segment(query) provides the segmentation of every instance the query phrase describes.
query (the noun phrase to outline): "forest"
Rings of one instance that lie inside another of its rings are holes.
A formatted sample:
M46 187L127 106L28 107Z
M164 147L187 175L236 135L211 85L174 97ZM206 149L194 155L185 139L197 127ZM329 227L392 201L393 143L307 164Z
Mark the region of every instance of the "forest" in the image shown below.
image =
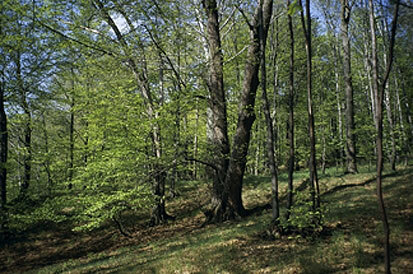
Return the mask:
M9 273L386 273L413 273L413 0L94 0L1 0L0 9L0 272Z

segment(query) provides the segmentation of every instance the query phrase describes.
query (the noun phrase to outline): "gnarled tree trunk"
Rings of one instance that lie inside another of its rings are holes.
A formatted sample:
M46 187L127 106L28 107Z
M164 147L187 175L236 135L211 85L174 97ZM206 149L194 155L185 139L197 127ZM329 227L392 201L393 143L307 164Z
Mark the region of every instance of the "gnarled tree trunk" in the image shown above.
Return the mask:
M260 29L262 28L264 37L267 37L272 12L273 0L261 0L259 5L256 9L250 27L250 46L249 44L244 76L243 87L239 109L237 126L232 143L232 150L227 174L226 178L226 182L229 187L229 198L230 204L236 215L245 216L247 212L243 206L242 199L242 184L244 175L251 132L251 128L256 118L254 110L256 93L259 83L258 73L260 68L261 52Z

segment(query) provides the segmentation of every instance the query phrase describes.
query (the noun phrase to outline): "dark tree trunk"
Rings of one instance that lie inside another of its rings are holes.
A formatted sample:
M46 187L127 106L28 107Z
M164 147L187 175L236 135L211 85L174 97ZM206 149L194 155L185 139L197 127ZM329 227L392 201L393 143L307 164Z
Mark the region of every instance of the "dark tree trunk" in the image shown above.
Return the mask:
M385 239L384 240L385 273L391 273L390 246L390 231L386 209L384 202L382 190L383 153L383 111L382 113L384 92L391 69L393 58L393 53L397 23L399 6L399 1L396 1L392 26L387 65L386 70L381 82L379 82L377 50L376 28L375 24L373 0L369 0L369 11L370 27L372 46L372 63L373 83L374 97L376 112L375 114L376 118L376 127L377 135L376 139L377 159L377 195L379 206L381 213Z
M0 83L0 239L5 239L7 232L7 223L8 223L6 203L7 203L6 181L7 177L7 168L6 168L8 153L8 137L7 120L7 116L5 111L4 100L4 84L2 80Z
M288 170L288 187L287 204L286 219L288 220L290 216L290 212L293 202L293 177L295 157L294 146L294 83L294 34L293 27L292 16L288 14L288 24L290 40L289 78L289 85L288 106L289 116L287 125L289 149ZM289 10L290 2L289 0L287 2L287 8Z
M311 24L310 1L306 0L306 23L305 20L303 11L301 11L301 19L304 32L306 48L306 52L307 74L307 101L308 121L308 125L310 144L310 158L309 163L310 179L310 183L312 195L313 203L313 211L320 207L320 197L318 179L317 172L316 153L316 149L315 145L316 141L314 119L312 100L312 46L311 39L312 35L311 30ZM302 6L302 1L300 0L300 5Z
M356 155L356 151L354 129L354 115L353 92L351 69L351 63L350 42L348 33L348 29L350 18L351 10L348 0L341 0L341 31L343 47L343 65L346 100L346 150L345 148L346 156L346 172L351 173L357 173Z
M214 154L214 164L216 169L214 170L212 196L211 206L212 208L208 215L209 222L220 222L227 218L226 214L228 199L228 189L225 184L225 177L229 163L228 157L230 150L227 125L227 114L223 75L223 59L221 47L221 42L219 26L219 18L216 0L204 0L203 5L207 15L208 21L207 26L210 68L209 73L208 86L210 95L209 106L212 115L212 130L211 143Z
M260 28L263 28L264 37L267 37L272 12L273 0L261 0L254 13L254 16L250 26L250 43L248 50L246 65L244 75L243 87L239 109L237 127L234 135L232 144L233 146L226 179L227 184L230 188L229 196L230 204L236 215L242 216L246 216L246 211L243 206L241 194L242 194L242 187L243 177L245 170L252 125L256 117L254 110L256 93L259 83L258 75L261 57Z
M208 82L208 86L210 91L210 108L212 112L213 122L213 134L212 142L214 146L215 157L214 161L216 175L213 181L212 210L208 212L208 221L218 222L228 218L232 218L236 216L245 216L247 212L243 206L241 197L242 191L242 182L246 164L246 159L251 133L251 128L255 118L254 108L256 93L259 84L258 75L261 55L259 33L261 21L264 21L264 30L267 34L272 11L272 1L267 0L260 1L260 5L256 8L250 30L250 42L245 70L245 75L239 108L237 128L233 140L233 148L229 162L228 157L230 151L227 132L227 121L225 93L223 86L223 62L219 29L219 23L217 5L216 0L203 0L203 4L208 18L208 26L207 24L210 61L210 77Z

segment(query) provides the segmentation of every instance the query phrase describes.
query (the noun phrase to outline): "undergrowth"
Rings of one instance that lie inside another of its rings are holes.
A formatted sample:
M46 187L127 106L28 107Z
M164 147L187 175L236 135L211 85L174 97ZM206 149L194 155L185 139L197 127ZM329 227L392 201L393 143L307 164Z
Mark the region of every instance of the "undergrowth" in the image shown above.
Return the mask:
M52 227L40 229L0 250L0 271L8 273L22 272L37 273L109 273L113 272L128 273L275 273L374 273L383 271L382 230L375 194L374 174L366 171L356 175L329 175L320 178L322 193L329 191L327 195L322 195L322 207L318 214L311 213L308 192L295 193L296 204L291 213L291 221L279 223L285 228L294 227L306 231L309 227L321 233L304 238L302 232L270 240L260 236L271 224L271 210L241 220L201 227L204 216L199 206L209 198L205 184L198 182L180 182L178 186L180 197L168 200L167 209L178 218L163 226L148 228L144 226L145 216L126 215L125 224L132 235L131 239L122 237L111 224L99 231L91 233L65 231L65 227ZM385 200L388 207L391 228L392 264L394 273L413 273L413 168L405 168L396 173L385 174L384 185ZM243 199L247 209L269 201L269 178L251 177L246 180ZM286 190L286 183L281 175L281 198ZM305 177L304 172L295 182L296 187ZM285 201L281 199L281 209L285 207ZM282 209L281 217L286 213ZM317 223L314 219L323 221Z

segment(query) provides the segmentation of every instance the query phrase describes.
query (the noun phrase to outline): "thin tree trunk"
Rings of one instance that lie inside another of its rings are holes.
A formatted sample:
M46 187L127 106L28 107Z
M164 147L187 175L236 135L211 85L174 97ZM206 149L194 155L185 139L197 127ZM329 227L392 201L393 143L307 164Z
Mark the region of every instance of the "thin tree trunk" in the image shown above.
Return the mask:
M175 126L173 140L174 138L174 155L171 180L170 187L171 187L170 192L170 197L174 198L175 197L177 196L176 187L176 183L178 179L178 169L177 171L178 165L179 150L180 144L180 121L181 117L180 96L180 92L178 91L177 99L175 105L176 103L175 116Z
M260 159L261 151L261 145L259 133L259 127L257 122L255 126L255 130L256 144L257 142L255 153L255 160L253 168L253 174L256 176L260 175L259 174Z
M288 105L289 115L287 128L288 132L289 151L288 168L288 186L287 205L286 218L288 221L290 216L290 212L293 202L293 183L294 161L295 163L294 156L295 156L294 147L294 92L294 35L292 17L288 13L288 24L290 40L290 52L289 75L289 86ZM291 1L287 0L287 10L289 9Z
M69 165L68 172L69 172L68 176L69 184L67 188L72 189L73 170L74 166L74 118L75 120L74 111L75 101L74 96L74 92L69 96L71 101L70 104L70 114L69 135ZM72 87L72 91L74 91L74 82L73 80L71 81Z
M373 86L376 112L376 125L377 135L376 139L377 155L377 195L379 206L381 213L385 239L384 240L385 273L391 273L390 246L390 231L387 214L384 202L382 190L383 153L383 116L382 109L384 92L391 69L393 58L393 53L397 23L399 6L399 1L396 1L392 26L388 58L385 74L381 83L379 83L378 68L376 30L374 12L373 0L369 0L369 16L372 47L372 60Z
M7 116L5 111L4 100L4 79L1 79L0 86L0 239L4 241L7 237L7 225L8 221L7 206L6 208L7 202L7 169L6 167L8 155L8 137L7 120ZM0 26L1 29L1 23Z
M24 116L23 141L24 152L23 155L23 181L21 184L20 195L24 197L30 184L31 176L31 162L32 158L31 137L32 133L31 126L31 115L27 98L26 90L24 86L22 73L21 62L21 55L19 51L16 56L16 67L17 83L20 94L20 104L23 110Z
M326 141L325 134L325 130L323 127L322 132L322 174L325 175L326 165Z
M384 93L385 97L384 99L384 103L386 110L387 118L389 125L390 134L391 142L391 146L390 161L391 169L392 171L396 171L396 160L397 154L396 150L395 129L394 121L391 106L388 81L387 82Z
M313 210L319 209L320 205L320 197L318 179L317 173L316 154L316 149L315 145L316 141L314 119L313 107L312 102L312 46L311 39L312 35L311 30L311 21L310 4L310 0L306 0L306 21L305 23L304 14L301 10L301 18L305 39L306 50L307 76L307 103L308 121L308 125L310 144L310 157L309 161L310 179L310 183L312 195L313 203ZM301 7L303 1L299 0Z
M273 53L272 57L273 73L274 80L273 81L273 103L272 107L273 109L271 118L272 118L273 125L272 126L274 134L275 144L274 150L275 159L279 159L281 154L279 145L280 143L278 139L279 129L280 125L277 122L278 104L277 100L278 96L279 80L279 66L278 61L279 39L279 28L278 17L276 17L273 25L275 25L273 32L275 31L275 40L273 43ZM276 160L277 167L278 164Z
M367 81L368 83L366 88L369 92L369 100L371 107L371 112L374 124L375 122L375 116L376 110L375 112L374 97L374 93L372 85L371 72L371 66L369 60L368 48L367 41L364 45L365 49L364 58L364 66L367 78Z
M279 222L279 210L278 187L278 177L277 162L275 156L275 150L274 145L276 140L274 131L273 122L271 115L270 108L270 103L268 99L267 92L266 60L266 42L267 38L263 27L265 22L261 22L260 34L261 54L261 80L262 96L264 104L263 105L263 110L265 118L266 126L266 149L271 177L272 205L272 221L273 225L277 225ZM263 17L261 15L261 20Z
M396 77L394 77L394 81L396 93L396 100L399 120L402 137L402 144L403 149L405 152L404 157L405 161L405 165L407 165L408 161L408 154L410 150L410 147L409 140L406 133L404 124L403 113L401 105L400 95L399 88L399 84Z
M389 127L391 142L390 163L391 169L392 171L396 171L396 160L397 154L396 150L395 129L393 115L391 107L390 96L389 81L387 81L385 86L384 93L384 103L386 110L387 119L389 124ZM383 58L385 68L386 66L387 68L387 54L385 51ZM387 30L388 32L388 28L384 28ZM384 33L384 30L381 31ZM386 51L386 46L385 49Z
M47 183L48 195L50 196L52 191L53 181L51 172L50 167L49 145L49 139L47 129L46 119L45 118L43 113L42 115L43 134L44 142L44 152L46 156L46 158L43 164L44 165L47 176Z
M343 64L344 76L346 99L346 151L346 172L353 173L357 173L356 154L356 150L354 130L354 115L353 92L351 69L351 61L350 42L348 33L348 29L351 11L348 0L341 0L341 31L343 46Z
M339 75L340 59L340 50L339 43L340 45L339 38L335 32L335 26L332 20L332 16L325 11L324 13L326 20L326 22L329 27L327 30L333 37L333 56L335 67L334 66L335 87L336 103L337 111L338 131L339 143L340 145L336 149L336 153L338 157L336 157L336 169L338 169L339 164L344 167L344 154L343 143L344 145L343 136L343 127L342 116L343 118L342 111L343 107L342 106L342 100L340 94L340 79Z
M193 150L193 158L196 159L198 158L198 141L199 119L200 118L199 111L199 103L197 98L196 102L195 127ZM194 161L193 166L193 170L192 174L193 180L197 180L198 176L198 163Z

